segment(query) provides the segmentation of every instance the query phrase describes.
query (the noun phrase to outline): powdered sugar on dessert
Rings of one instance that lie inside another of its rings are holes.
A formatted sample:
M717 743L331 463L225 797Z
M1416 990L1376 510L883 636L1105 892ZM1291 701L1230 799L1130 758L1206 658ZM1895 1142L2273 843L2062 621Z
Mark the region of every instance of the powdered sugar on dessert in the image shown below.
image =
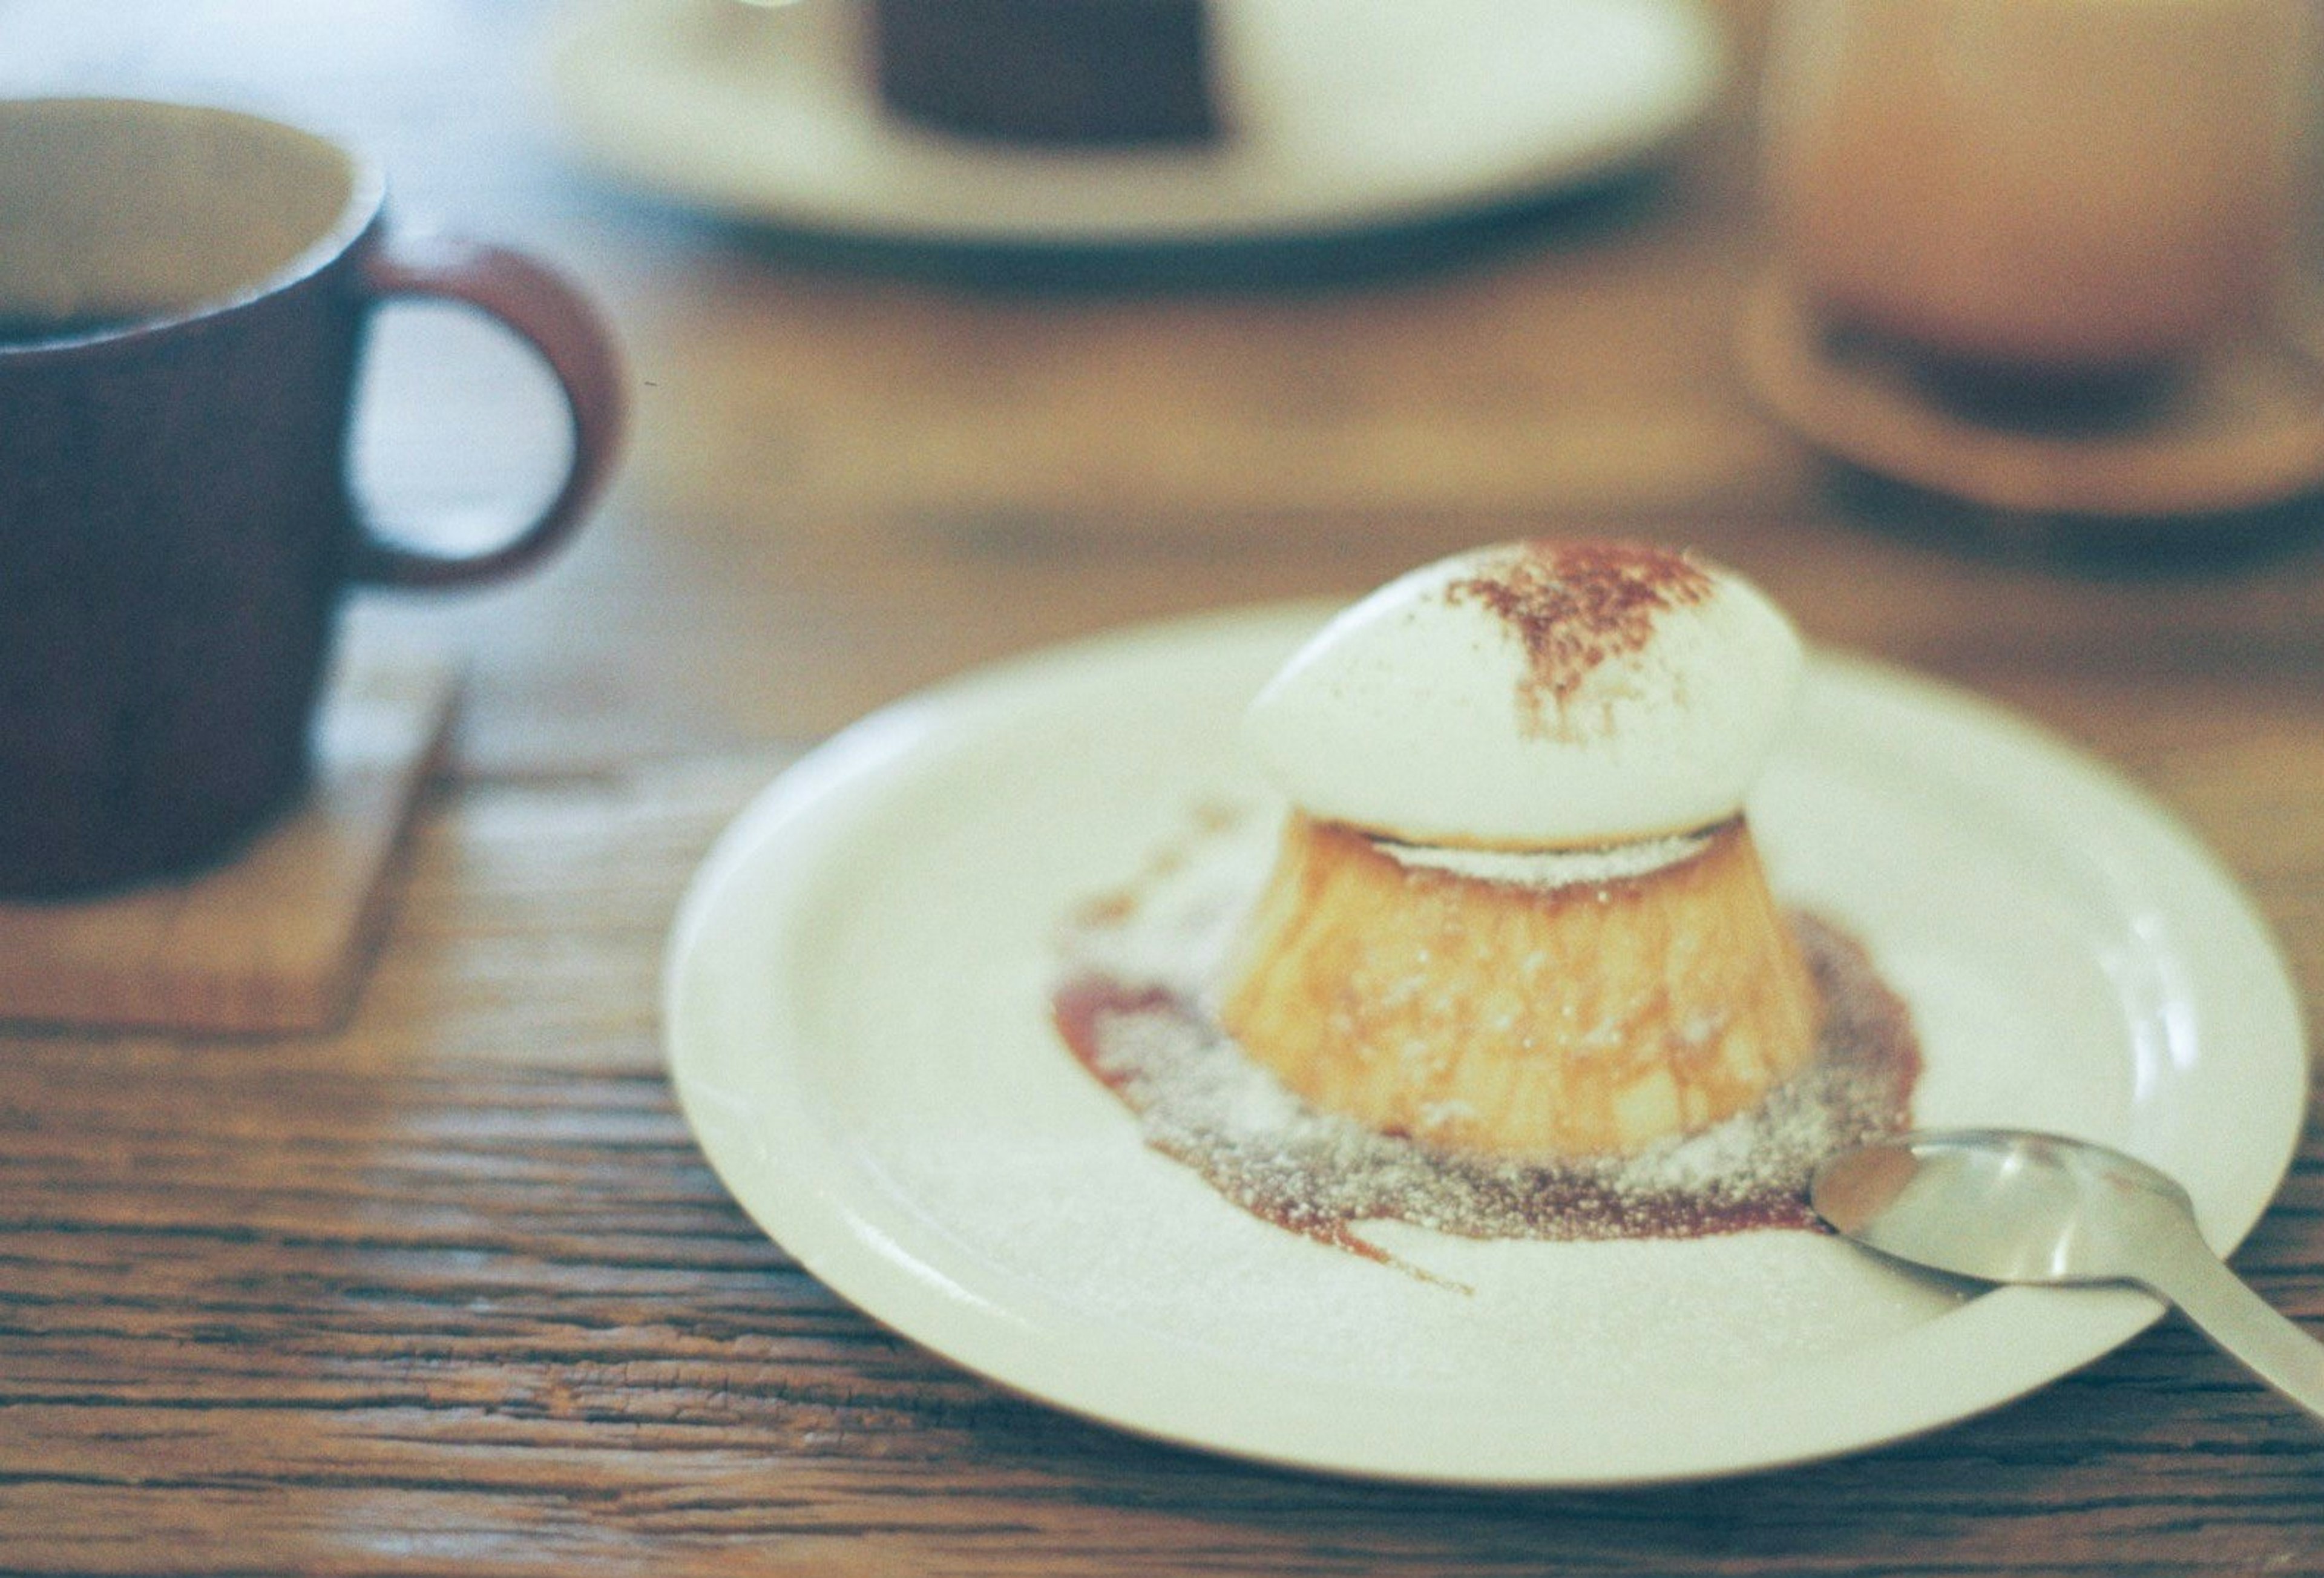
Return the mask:
M1417 569L1379 589L1330 622L1257 697L1245 717L1245 743L1294 803L1311 815L1410 844L1529 849L1587 846L1689 832L1735 815L1788 713L1803 660L1798 638L1782 613L1743 578L1692 556L1636 544L1534 540L1480 549Z
M1702 1236L1764 1227L1812 1227L1804 1186L1817 1162L1847 1144L1906 1126L1920 1058L1904 1007L1879 981L1861 949L1833 927L1804 917L1795 923L1829 1012L1819 1058L1754 1111L1693 1136L1666 1142L1635 1157L1534 1164L1448 1153L1409 1135L1384 1134L1305 1105L1220 1029L1206 1001L1222 939L1253 888L1251 828L1215 817L1125 891L1086 907L1065 928L1064 974L1053 1002L1057 1026L1077 1057L1137 1114L1147 1143L1192 1167L1231 1203L1288 1229L1378 1260L1391 1258L1363 1234L1364 1224L1396 1221L1464 1237L1571 1240Z

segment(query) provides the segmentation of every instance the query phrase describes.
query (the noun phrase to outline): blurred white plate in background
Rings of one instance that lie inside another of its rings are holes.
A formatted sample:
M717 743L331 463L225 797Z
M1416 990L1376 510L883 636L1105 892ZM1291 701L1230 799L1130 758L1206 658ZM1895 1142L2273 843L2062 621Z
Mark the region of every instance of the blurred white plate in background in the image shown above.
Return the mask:
M621 0L580 13L552 49L552 93L578 153L616 181L730 217L853 236L939 243L1173 244L1290 237L1421 220L1582 187L1639 168L1700 118L1713 98L1722 66L1719 33L1692 0L1218 0L1221 95L1230 134L1200 150L1068 151L952 138L889 116L873 92L861 8L844 0L756 5L739 0Z

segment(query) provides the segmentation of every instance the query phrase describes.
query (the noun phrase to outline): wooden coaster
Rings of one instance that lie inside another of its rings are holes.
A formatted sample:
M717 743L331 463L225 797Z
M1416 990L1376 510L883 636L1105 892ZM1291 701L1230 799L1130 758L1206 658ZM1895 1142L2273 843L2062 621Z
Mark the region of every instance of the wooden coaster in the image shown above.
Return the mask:
M386 874L417 796L444 752L458 687L457 667L441 657L362 651L343 650L318 724L315 782L305 801L229 863L196 876L90 901L0 903L0 1019L88 1026L143 1027L210 1032L282 1032L328 1029L345 1016L386 916Z
M2100 521L2218 516L2274 505L2324 487L2324 372L2294 323L2274 337L2223 341L2153 401L2113 420L2074 423L2009 423L1944 399L1892 354L1829 332L1778 278L1769 277L1752 292L1738 327L1738 351L1745 374L1770 411L1810 443L1870 473L2003 512Z

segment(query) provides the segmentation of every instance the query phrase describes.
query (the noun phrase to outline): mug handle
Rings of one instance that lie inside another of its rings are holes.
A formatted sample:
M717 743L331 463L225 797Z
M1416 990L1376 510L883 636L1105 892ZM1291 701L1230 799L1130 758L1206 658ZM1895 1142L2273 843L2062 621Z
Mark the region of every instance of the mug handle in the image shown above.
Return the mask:
M609 475L623 427L624 401L618 360L604 322L574 288L548 268L508 249L455 238L432 236L420 240L383 239L366 252L360 263L361 289L374 301L412 297L448 300L477 308L530 344L542 355L561 389L569 414L572 454L566 477L540 514L496 545L469 553L444 552L391 540L360 514L348 574L364 584L412 587L439 587L499 579L530 566L567 537Z

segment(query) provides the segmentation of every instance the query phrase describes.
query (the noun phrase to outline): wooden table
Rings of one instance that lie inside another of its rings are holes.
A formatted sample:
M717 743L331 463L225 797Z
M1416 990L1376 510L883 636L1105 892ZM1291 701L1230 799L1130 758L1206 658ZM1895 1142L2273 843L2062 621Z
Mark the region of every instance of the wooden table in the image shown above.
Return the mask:
M834 726L941 675L1062 637L1236 600L1357 590L1441 550L1532 530L1618 530L1694 541L1761 579L1818 641L1908 664L1998 697L2112 763L2176 811L2247 884L2279 934L2311 1014L2324 1002L2324 554L2299 511L2234 552L2074 551L1832 475L1754 410L1731 365L1728 326L1760 252L1750 180L1748 71L1761 7L1727 8L1744 69L1720 119L1659 183L1604 200L1427 235L1327 281L1030 288L918 263L878 267L632 200L579 172L559 149L532 75L548 7L456 0L323 6L299 0L8 0L0 5L0 88L202 97L283 112L362 140L386 160L405 218L437 217L558 258L605 303L628 341L637 421L625 471L584 540L544 574L466 600L364 606L364 633L456 646L471 677L454 763L420 817L390 933L351 1020L337 1034L263 1040L12 1029L0 1046L0 1569L42 1573L1372 1572L2324 1573L2324 1440L2173 1322L2029 1399L1932 1437L1795 1472L1628 1494L1465 1494L1331 1482L1144 1444L1002 1393L882 1330L807 1278L723 1193L691 1144L660 1071L655 980L673 903L714 834L771 774ZM400 505L497 497L555 422L528 374L467 324L414 311L384 333L367 474ZM2236 1262L2277 1306L2324 1331L2324 1135L2310 1128L2294 1176Z

